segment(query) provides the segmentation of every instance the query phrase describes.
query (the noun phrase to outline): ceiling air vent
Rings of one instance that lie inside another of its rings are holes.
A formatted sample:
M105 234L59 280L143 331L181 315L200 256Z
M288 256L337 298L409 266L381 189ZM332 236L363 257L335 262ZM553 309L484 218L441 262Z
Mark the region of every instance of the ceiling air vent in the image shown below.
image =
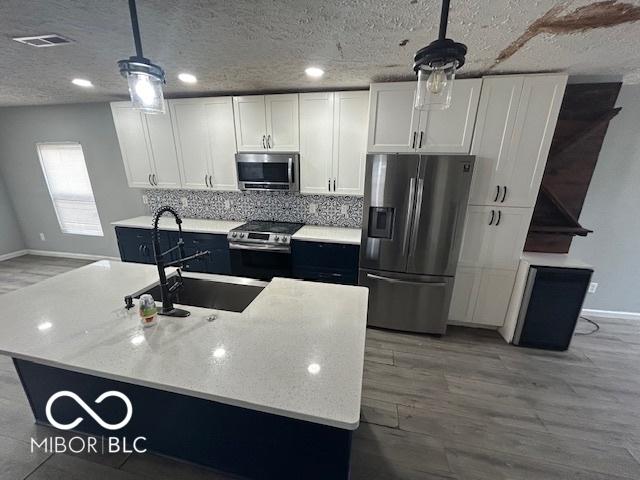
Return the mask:
M47 34L45 35L32 36L24 37L13 37L14 41L35 47L47 47L63 45L67 44L72 43L72 40L66 38L56 34Z

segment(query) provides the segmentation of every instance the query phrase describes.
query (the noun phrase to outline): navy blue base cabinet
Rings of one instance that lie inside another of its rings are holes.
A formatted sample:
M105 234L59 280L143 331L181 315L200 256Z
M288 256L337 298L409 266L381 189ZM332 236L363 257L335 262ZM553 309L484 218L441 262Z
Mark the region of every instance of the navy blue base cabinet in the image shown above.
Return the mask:
M358 278L359 246L355 245L306 241L292 241L292 252L293 276L299 279L351 285L356 285Z
M185 266L184 270L193 272L223 274L230 274L230 264L228 243L225 235L197 233L183 232L183 239L185 243L185 255L188 256L200 251L210 250L210 256L200 257L191 261ZM147 229L123 227L115 227L121 260L127 262L155 264L151 229ZM178 232L161 230L159 233L161 246L164 252L177 244ZM177 251L170 254L170 259L177 259Z
M121 401L108 399L102 404L92 402L106 391L122 392L131 402L133 413L129 422L118 430L106 430L79 405L70 399L60 399L51 405L51 415L57 422L68 424L79 418L83 419L73 431L96 436L125 438L130 449L136 438L143 437L138 448L257 480L349 480L352 431L230 405L204 399L44 365L24 360L14 359L14 363L37 423L49 425L46 409L47 403L53 394L62 391L72 391L91 406L103 421L112 424L120 422L126 412Z

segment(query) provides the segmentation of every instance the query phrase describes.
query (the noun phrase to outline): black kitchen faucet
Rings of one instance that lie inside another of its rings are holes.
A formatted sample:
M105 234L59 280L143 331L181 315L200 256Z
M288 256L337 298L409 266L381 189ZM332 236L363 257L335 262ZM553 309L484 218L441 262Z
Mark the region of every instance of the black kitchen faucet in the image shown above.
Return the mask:
M181 225L182 221L179 214L170 206L163 206L158 209L154 215L152 227L152 237L155 259L159 274L162 304L162 308L158 313L165 316L184 317L191 315L189 311L183 309L175 308L173 304L172 299L177 290L183 287L183 282L180 268L177 272L178 279L170 286L169 286L165 272L166 267L176 266L183 267L186 262L205 255L209 255L211 251L199 251L192 255L185 257L184 244ZM176 223L178 226L178 241L176 245L164 252L160 249L158 225L160 217L165 213L171 213L175 218ZM178 250L179 259L173 261L165 262L164 257L176 250Z

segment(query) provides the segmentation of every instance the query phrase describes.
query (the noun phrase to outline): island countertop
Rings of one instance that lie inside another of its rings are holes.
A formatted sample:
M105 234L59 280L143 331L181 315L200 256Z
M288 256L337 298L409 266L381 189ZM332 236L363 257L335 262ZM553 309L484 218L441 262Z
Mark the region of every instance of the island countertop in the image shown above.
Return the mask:
M136 309L125 311L123 297L158 281L156 266L114 262L103 260L2 296L3 310L0 328L0 354L79 372L206 399L250 409L351 430L357 428L359 421L368 292L364 288L275 278L241 314L188 306L192 316L185 318L159 317L158 325L142 329ZM215 312L218 318L209 322L208 317Z

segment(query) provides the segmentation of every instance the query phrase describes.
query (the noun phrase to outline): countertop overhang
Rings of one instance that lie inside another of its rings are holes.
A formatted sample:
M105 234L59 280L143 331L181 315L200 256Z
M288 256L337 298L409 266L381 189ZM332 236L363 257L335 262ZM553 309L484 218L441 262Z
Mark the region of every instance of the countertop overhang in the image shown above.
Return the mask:
M3 309L0 327L0 353L25 360L260 411L351 430L357 428L359 421L367 311L367 292L366 288L275 278L241 314L188 306L192 316L185 318L159 317L158 325L142 329L136 309L125 311L123 297L157 281L156 267L103 260L2 296ZM212 321L207 320L214 311L218 317Z

